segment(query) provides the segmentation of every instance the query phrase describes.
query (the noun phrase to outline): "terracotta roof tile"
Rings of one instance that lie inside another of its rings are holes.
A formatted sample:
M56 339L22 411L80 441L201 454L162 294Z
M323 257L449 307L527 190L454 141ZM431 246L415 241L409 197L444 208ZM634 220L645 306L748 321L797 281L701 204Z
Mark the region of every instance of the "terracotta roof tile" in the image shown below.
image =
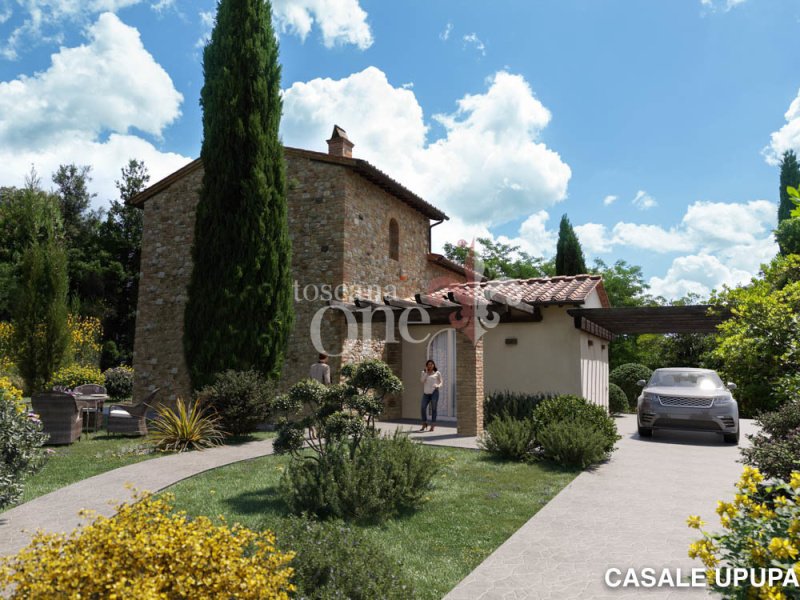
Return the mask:
M561 304L583 304L591 292L597 289L602 305L608 308L609 304L600 275L578 275L542 278L506 280L476 281L452 285L429 294L437 298L454 300L459 303L468 303L486 304L492 300L504 303L524 303L534 305Z

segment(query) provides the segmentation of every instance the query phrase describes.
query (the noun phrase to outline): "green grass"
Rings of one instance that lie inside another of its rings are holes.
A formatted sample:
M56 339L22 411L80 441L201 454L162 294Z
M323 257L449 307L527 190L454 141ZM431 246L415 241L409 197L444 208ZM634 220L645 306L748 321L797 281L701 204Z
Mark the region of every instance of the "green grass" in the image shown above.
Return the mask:
M73 483L117 468L165 455L152 450L153 446L148 437L133 437L113 435L101 432L82 435L81 439L67 446L50 446L47 451L52 452L42 469L26 480L23 496L17 504L23 503ZM274 433L258 432L251 435L233 439L227 443L241 443L247 441L264 439L274 436Z
M575 477L578 472L558 468L545 463L529 464L499 462L480 452L447 448L433 448L433 452L443 466L427 503L419 510L377 526L362 526L365 533L393 559L401 561L418 591L417 598L441 598ZM290 459L282 456L270 456L217 469L180 482L168 490L175 495L175 507L193 516L205 515L213 517L223 514L229 522L237 522L257 530L268 528L279 532L286 510L279 496L279 479Z

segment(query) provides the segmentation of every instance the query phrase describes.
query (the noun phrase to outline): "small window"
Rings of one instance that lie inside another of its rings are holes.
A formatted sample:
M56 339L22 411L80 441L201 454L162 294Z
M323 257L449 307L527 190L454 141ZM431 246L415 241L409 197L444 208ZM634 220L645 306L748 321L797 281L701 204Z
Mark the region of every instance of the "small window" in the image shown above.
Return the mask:
M389 255L391 259L399 260L399 250L400 240L399 227L398 223L395 219L391 219L389 226Z

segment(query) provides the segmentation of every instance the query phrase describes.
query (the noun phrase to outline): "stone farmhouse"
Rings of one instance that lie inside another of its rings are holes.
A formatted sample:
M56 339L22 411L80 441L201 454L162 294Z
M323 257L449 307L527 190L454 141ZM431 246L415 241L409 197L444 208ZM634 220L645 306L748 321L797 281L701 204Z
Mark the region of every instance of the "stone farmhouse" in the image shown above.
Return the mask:
M286 387L305 377L318 354L311 337L312 325L318 324L322 344L331 357L331 369L336 374L343 363L370 357L382 358L404 380L404 394L387 402L385 418L419 418L419 373L427 357L435 358L447 382L439 406L440 419L456 421L460 434L474 435L482 429L482 409L485 392L504 389L580 394L607 407L608 331L566 313L571 307L600 308L609 305L599 276L583 276L490 283L478 274L431 251L431 230L449 217L368 162L352 157L353 144L342 129L335 126L326 153L286 147L288 213L295 298L295 324L286 355L280 386ZM140 193L130 202L144 211L141 269L134 355L135 399L158 387L164 400L192 397L183 350L183 318L192 266L195 212L204 171L199 158ZM400 334L404 319L417 342Z

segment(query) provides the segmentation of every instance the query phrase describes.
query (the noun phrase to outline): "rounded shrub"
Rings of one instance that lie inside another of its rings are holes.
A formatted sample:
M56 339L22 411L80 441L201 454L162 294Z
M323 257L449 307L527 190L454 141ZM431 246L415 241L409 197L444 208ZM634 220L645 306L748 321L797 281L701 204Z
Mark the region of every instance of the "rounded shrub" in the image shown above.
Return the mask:
M132 368L124 365L108 369L103 372L104 384L108 394L114 401L120 401L132 397L134 378L134 372Z
M785 254L800 254L800 219L796 218L790 218L782 221L774 232L776 240L781 250Z
M504 459L520 461L531 458L535 444L533 420L529 418L519 419L506 413L490 421L478 442L479 447Z
M240 371L228 370L216 375L213 384L202 389L199 395L203 402L217 411L221 419L223 429L230 435L239 435L255 432L258 426L267 420L275 393L274 384L257 371Z
M404 510L415 509L424 503L426 493L432 488L432 479L439 469L431 450L397 433L391 437L364 436L356 447L349 443L331 445L318 459L293 461L284 473L281 484L282 496L290 509L294 514L310 513L322 518L332 517L364 522L381 522Z
M156 499L148 494L137 494L134 503L119 505L116 517L97 516L93 522L66 535L41 532L35 534L29 546L16 555L0 560L0 589L13 599L71 597L79 591L82 598L189 598L288 599L293 591L291 560L294 554L278 552L274 535L269 531L255 532L238 525L214 525L208 517L201 516L190 519L182 512L173 512L169 495Z
M541 442L538 435L555 422L567 421L583 427L587 430L592 429L597 430L603 437L603 449L605 453L610 453L613 449L616 442L620 437L617 432L616 424L604 408L575 395L562 395L545 400L539 405L534 413L534 426L537 442Z
M638 363L626 363L612 370L609 376L609 381L621 388L627 397L629 406L635 406L638 397L642 389L636 384L640 380L648 381L652 374L652 370L646 366Z
M545 399L553 396L553 394L539 393L534 394L508 391L495 391L487 395L484 401L484 425L487 426L496 418L507 415L519 420L527 419L531 417L536 407Z
M404 600L418 596L411 581L404 575L402 563L387 556L382 547L371 541L361 529L354 528L339 520L321 521L298 517L290 517L283 522L277 541L279 547L296 552L291 564L295 572L293 580L297 588L296 597L311 600L325 600L336 598L355 600L372 600L378 598L385 600Z
M613 414L625 413L629 411L631 406L625 393L617 384L611 383L609 385L609 411Z
M763 413L755 420L759 428L755 435L750 436L751 446L742 449L743 461L747 464L759 469L762 474L768 477L776 477L788 479L792 472L800 468L798 461L800 456L800 401L795 400L788 402L774 411Z
M45 454L42 448L48 437L42 430L42 426L36 415L27 414L21 401L0 388L0 510L17 501L22 494L24 478L41 467L45 459Z
M91 384L104 385L105 381L104 377L99 368L92 366L84 366L76 363L62 368L57 371L53 375L50 382L50 386L60 386L69 389L73 389L78 386L86 384Z
M607 457L605 435L598 428L574 421L555 421L544 426L538 434L538 441L542 448L544 457L566 467L574 467L585 468L602 461Z

